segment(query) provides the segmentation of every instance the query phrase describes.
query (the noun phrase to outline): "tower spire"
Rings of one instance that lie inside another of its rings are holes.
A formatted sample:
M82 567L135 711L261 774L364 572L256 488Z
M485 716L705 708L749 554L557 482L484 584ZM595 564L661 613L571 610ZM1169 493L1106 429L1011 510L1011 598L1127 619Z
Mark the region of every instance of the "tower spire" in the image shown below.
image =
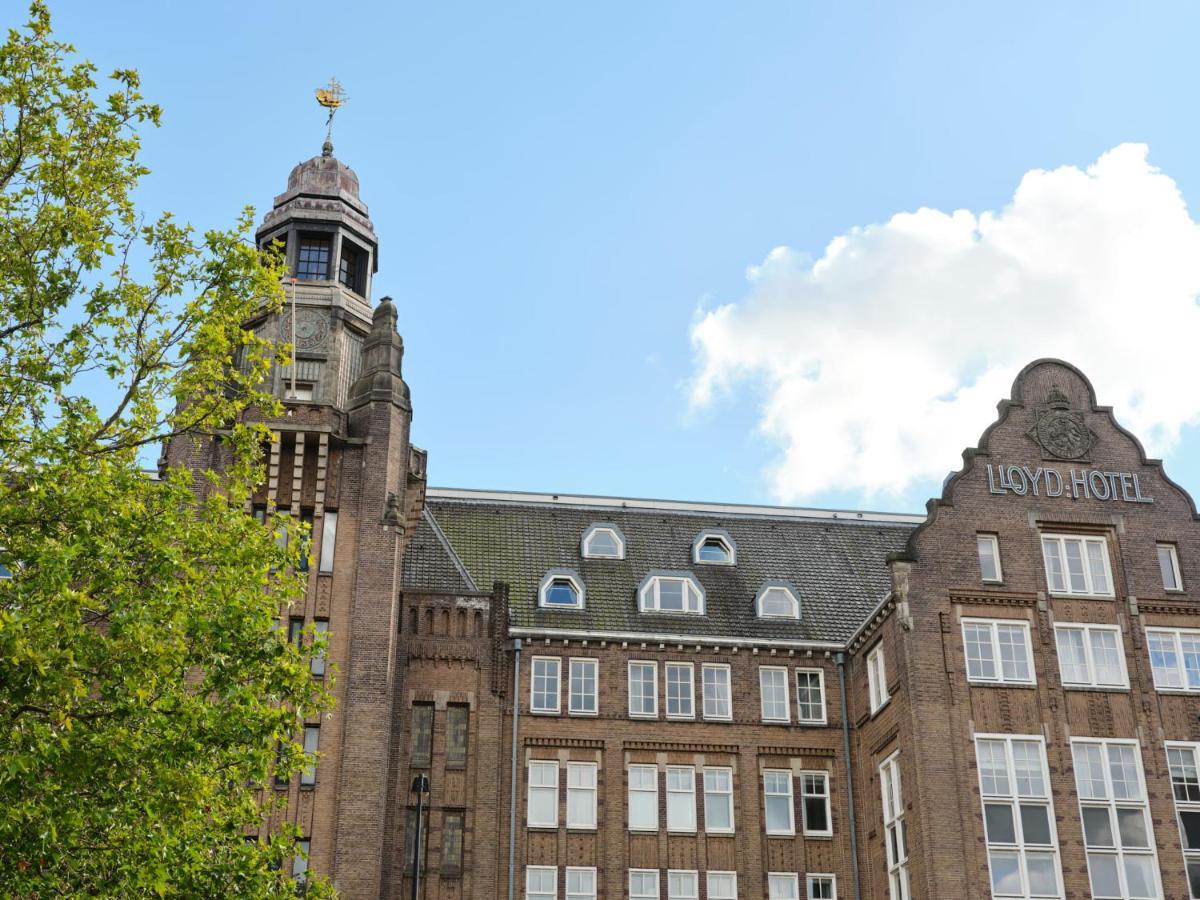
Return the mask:
M332 127L335 114L338 108L350 99L345 95L343 87L336 77L332 77L326 87L316 89L316 99L319 105L328 109L327 126L326 135L322 150L322 156L331 157L333 152L332 135Z

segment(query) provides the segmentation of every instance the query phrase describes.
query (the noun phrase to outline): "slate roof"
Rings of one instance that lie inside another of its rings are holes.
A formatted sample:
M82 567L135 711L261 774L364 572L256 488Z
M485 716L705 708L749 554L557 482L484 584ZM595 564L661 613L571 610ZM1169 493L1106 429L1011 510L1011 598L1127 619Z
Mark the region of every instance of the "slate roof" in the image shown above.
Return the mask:
M725 506L701 507L688 504L611 500L534 495L429 490L425 519L418 528L404 563L404 585L457 592L467 583L456 565L456 558L478 588L488 592L497 580L510 587L510 628L639 633L841 643L850 638L890 589L886 554L903 549L907 537L922 517L850 513L838 517L817 511ZM651 570L686 570L693 573L706 592L706 614L639 613L635 591ZM575 569L586 584L585 610L539 609L536 595L541 578L552 568ZM802 608L800 621L756 617L755 597L765 581L784 580L796 587ZM691 560L692 539L704 528L724 528L737 543L737 566L695 565ZM626 538L625 560L581 559L580 538L595 522L615 522Z

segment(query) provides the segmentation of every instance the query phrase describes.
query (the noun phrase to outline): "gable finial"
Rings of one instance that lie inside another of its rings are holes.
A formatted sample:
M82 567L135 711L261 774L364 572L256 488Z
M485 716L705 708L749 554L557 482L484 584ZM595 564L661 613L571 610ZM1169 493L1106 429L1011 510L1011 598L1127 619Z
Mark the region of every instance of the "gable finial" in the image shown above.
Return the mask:
M331 77L328 85L322 88L317 88L315 93L318 104L328 110L326 138L322 150L322 156L331 157L333 152L332 137L332 127L335 114L338 108L346 103L349 99L345 94L343 87L336 77Z

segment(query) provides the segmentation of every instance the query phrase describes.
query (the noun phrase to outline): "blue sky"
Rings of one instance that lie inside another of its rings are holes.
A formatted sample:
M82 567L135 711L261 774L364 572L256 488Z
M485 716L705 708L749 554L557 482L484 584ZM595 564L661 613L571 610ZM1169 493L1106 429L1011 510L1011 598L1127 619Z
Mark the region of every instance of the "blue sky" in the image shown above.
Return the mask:
M756 301L746 271L786 245L800 272L835 238L913 209L1000 211L1029 170L1088 166L1122 142L1146 143L1150 160L1186 199L1200 195L1200 142L1195 121L1195 35L1200 32L1200 8L1186 4L526 3L179 3L53 2L57 31L105 69L127 65L141 70L147 95L165 106L164 127L146 138L142 203L203 225L226 224L246 202L264 212L294 164L320 150L324 122L311 91L335 73L351 97L335 128L337 155L356 170L382 243L375 291L396 298L415 410L414 440L430 451L430 481L444 485L750 502L800 500L807 505L919 510L939 486L943 457L892 460L923 474L879 488L854 477L809 479L800 496L773 474L798 440L822 442L831 419L817 419L813 431L764 427L764 405L779 401L779 371L719 374L730 385L699 405L692 387L704 368L692 331L705 314L726 304L749 315ZM1200 487L1199 438L1190 409L1173 420L1181 435L1167 456L1168 472L1196 494ZM894 407L907 399L885 373L845 402ZM963 414L955 447L973 444L988 418ZM865 351L845 332L838 365L854 368ZM1160 371L1147 373L1144 394L1164 389ZM966 302L944 304L947 320L963 315ZM786 339L803 349L807 334L787 332ZM1096 327L1120 330L1119 315ZM1129 315L1143 302L1130 292Z

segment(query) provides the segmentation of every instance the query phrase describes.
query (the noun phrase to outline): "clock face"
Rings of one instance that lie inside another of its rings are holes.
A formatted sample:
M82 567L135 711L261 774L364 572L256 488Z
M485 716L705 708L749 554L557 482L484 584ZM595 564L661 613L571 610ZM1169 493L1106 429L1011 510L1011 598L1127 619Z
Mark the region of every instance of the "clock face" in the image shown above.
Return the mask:
M296 350L313 350L323 347L329 335L329 324L327 316L320 311L300 309L296 318L295 331ZM292 329L291 314L289 310L281 316L279 326L279 336L282 341L289 343L292 339Z

